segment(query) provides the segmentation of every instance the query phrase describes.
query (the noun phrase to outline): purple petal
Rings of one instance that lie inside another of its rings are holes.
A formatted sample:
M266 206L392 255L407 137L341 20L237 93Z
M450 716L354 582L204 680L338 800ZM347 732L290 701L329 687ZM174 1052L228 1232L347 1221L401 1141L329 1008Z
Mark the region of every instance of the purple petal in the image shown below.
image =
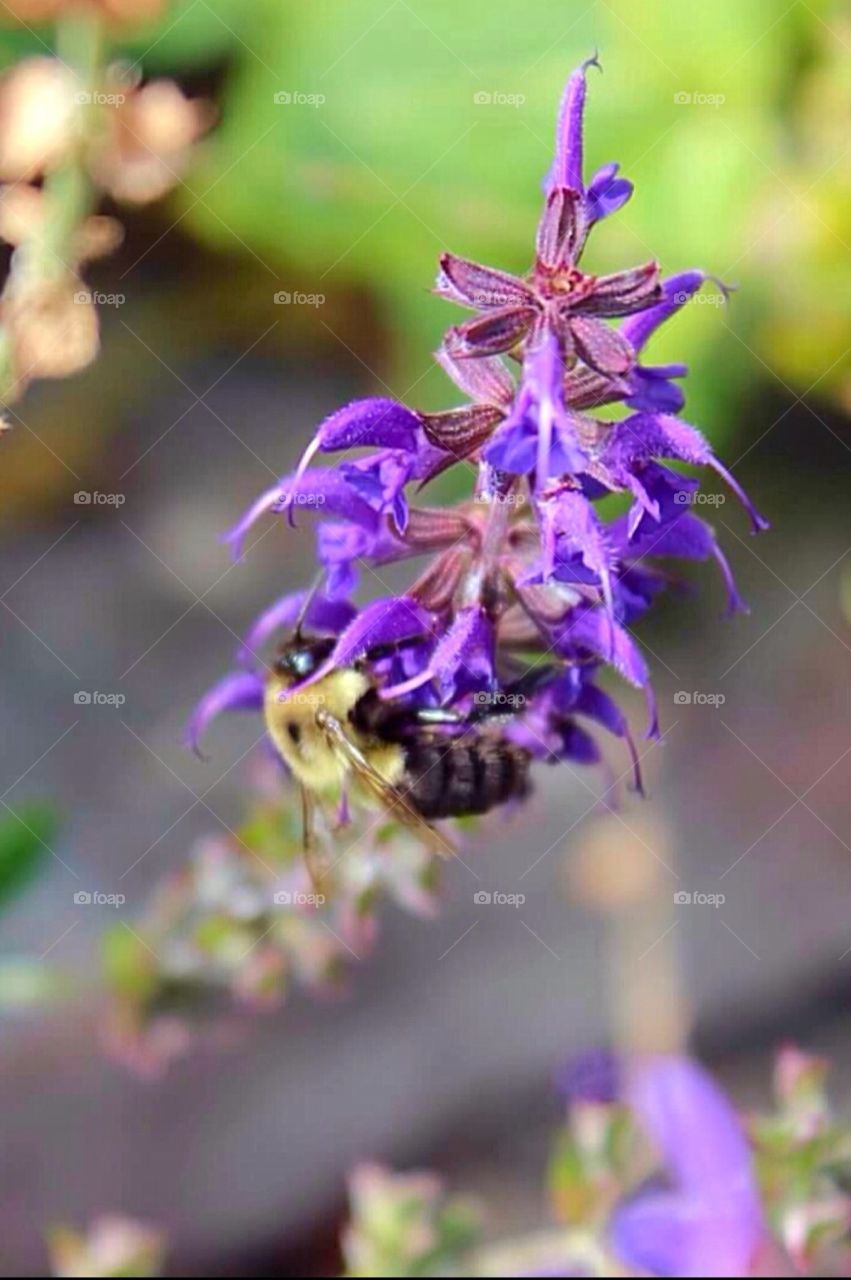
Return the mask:
M186 742L196 754L200 755L199 742L209 723L223 712L248 710L253 711L262 710L264 698L264 680L257 672L242 671L227 675L207 691L197 705L189 721L186 732Z
M301 591L288 594L275 602L259 615L246 635L238 655L241 661L252 655L272 634L280 629L292 627L302 615L302 610L310 593ZM346 600L336 599L318 593L313 595L302 621L306 629L323 634L338 634L350 623L356 612L354 606Z
M592 65L600 67L596 53L570 75L561 103L557 125L555 161L548 179L548 190L561 185L579 192L583 191L583 120L586 91L586 69Z
M715 456L705 439L696 427L668 414L637 413L617 424L609 435L602 457L603 464L610 467L614 476L622 475L638 461L656 458L671 458L697 465L709 465L723 478L739 499L750 517L754 533L768 528L768 523L755 508L739 483Z
M494 435L485 452L485 457L492 468L514 475L526 474L534 468L537 456L537 433L534 423L526 419L515 419L504 424Z
M379 514L346 480L342 472L335 467L310 469L285 479L282 483L279 500L274 509L280 512L285 511L292 513L297 509L305 508L316 511L324 515L336 515L351 521L369 531L375 531L379 523Z
M717 542L714 532L706 522L691 513L686 512L661 526L654 537L648 532L640 543L635 543L636 551L641 544L646 548L639 554L698 560L715 559L722 574L727 591L728 600L727 611L729 615L748 612L748 608L738 591L728 562Z
M622 1075L620 1062L615 1054L608 1050L597 1049L584 1052L575 1056L556 1073L555 1082L558 1091L569 1103L584 1102L611 1104L616 1102L622 1097Z
M626 320L620 328L621 333L632 345L636 352L641 350L652 333L667 319L678 311L694 294L708 277L704 272L695 269L677 274L662 283L662 300L651 308Z
M668 1276L747 1276L766 1230L749 1147L738 1117L727 1098L703 1070L683 1058L654 1058L643 1064L630 1082L627 1094L639 1121L651 1136L676 1187L672 1192L639 1197L616 1214L612 1233L620 1254L634 1266Z
M611 697L596 685L585 683L577 700L575 708L578 714L583 714L603 725L609 732L625 741L632 761L633 783L636 791L640 794L644 794L640 763L627 718Z
M233 559L240 560L243 555L243 546L246 533L262 514L274 510L282 495L281 483L262 493L246 511L239 521L223 536L223 540L229 545Z
M409 597L403 596L375 601L366 607L341 635L330 661L330 666L349 666L363 657L372 648L394 644L419 637L428 637L433 634L431 616Z
M671 379L686 376L687 366L683 364L672 364L664 366L638 366L631 371L630 377L632 389L625 402L630 407L639 411L653 413L678 413L685 403L684 393Z
M446 633L439 640L427 665L404 683L385 688L381 696L388 698L401 697L433 679L436 683L441 703L449 701L460 688L464 693L489 687L493 680L493 629L483 610L477 606L460 610Z
M613 606L611 577L617 561L604 527L598 519L591 504L579 492L567 490L537 503L541 523L545 580L552 574L561 580L585 580L562 574L561 567L568 566L577 556L600 585L610 614Z
M616 163L610 163L597 171L593 176L587 188L585 200L586 215L590 225L618 211L630 198L633 192L633 184L628 179L616 176L620 166Z
M317 433L320 450L327 451L349 449L361 446L384 447L414 451L417 444L419 429L418 415L400 403L388 398L375 397L357 400L331 414L320 426Z
M577 650L588 650L595 656L611 663L628 682L639 688L645 688L649 680L649 674L643 658L626 630L617 623L612 621L602 608L584 607L571 610L558 630L556 651L570 657Z
M407 523L407 506L402 492L414 473L414 459L412 455L396 450L386 450L352 462L340 462L339 473L353 490L378 513L392 515L399 531L403 533Z

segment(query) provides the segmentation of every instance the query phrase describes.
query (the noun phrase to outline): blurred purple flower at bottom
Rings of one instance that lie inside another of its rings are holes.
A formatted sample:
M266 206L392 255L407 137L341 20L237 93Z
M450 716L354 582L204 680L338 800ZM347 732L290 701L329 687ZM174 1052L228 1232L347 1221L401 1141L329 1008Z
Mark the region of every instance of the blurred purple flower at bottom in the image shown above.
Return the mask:
M728 1099L702 1069L683 1058L654 1058L641 1065L627 1086L627 1102L661 1154L671 1185L669 1190L646 1190L615 1212L610 1234L616 1253L632 1268L654 1275L677 1277L722 1277L751 1275L766 1229L749 1148L738 1117Z
M573 1057L558 1070L555 1077L555 1087L568 1103L589 1102L603 1104L611 1104L621 1100L622 1092L622 1066L616 1055L609 1050L600 1048L589 1050Z

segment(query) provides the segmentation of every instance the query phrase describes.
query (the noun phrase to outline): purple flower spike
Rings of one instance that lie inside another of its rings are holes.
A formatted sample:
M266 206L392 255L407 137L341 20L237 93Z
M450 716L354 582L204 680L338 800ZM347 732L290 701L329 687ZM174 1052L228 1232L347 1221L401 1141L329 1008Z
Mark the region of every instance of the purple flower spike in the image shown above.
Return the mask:
M727 1098L701 1068L685 1059L657 1058L642 1065L628 1087L628 1097L639 1121L651 1137L674 1184L671 1191L642 1193L615 1212L610 1234L617 1254L632 1268L660 1277L749 1276L766 1230L749 1149L738 1118Z
M196 754L201 756L199 745L202 736L210 722L223 712L237 711L259 711L263 707L264 679L254 671L242 671L227 675L208 690L196 707L187 726L186 742Z
M694 268L664 278L655 259L598 275L586 269L582 257L590 232L629 199L634 189L613 161L584 179L583 131L589 66L599 66L595 55L571 73L559 110L555 158L547 179L529 270L516 274L447 252L441 254L436 293L469 313L447 331L436 358L467 402L423 413L385 396L354 400L320 423L295 472L261 495L229 535L237 555L248 530L267 512L285 512L291 524L300 505L323 515L316 531L316 557L323 572L321 589L303 622L309 633L336 637L335 650L310 680L338 666L359 665L385 702L399 702L399 713L446 710L432 720L482 733L476 694L507 708L501 732L533 760L593 764L601 759L595 732L603 728L627 744L637 789L642 789L638 756L626 717L597 681L607 666L645 693L649 738L660 732L648 668L632 630L673 579L666 560L716 561L725 581L730 613L744 608L712 526L695 513L701 482L673 466L714 469L744 505L755 533L768 525L696 427L683 420L685 363L644 364L645 344L712 277ZM422 560L401 595L375 599L360 608L350 602L363 570L377 580L381 566ZM261 615L249 633L241 658L294 623L301 596L286 596ZM422 490L453 466L465 496L449 508L425 504ZM601 499L622 494L626 513L612 519ZM315 465L319 453L340 455L323 469Z

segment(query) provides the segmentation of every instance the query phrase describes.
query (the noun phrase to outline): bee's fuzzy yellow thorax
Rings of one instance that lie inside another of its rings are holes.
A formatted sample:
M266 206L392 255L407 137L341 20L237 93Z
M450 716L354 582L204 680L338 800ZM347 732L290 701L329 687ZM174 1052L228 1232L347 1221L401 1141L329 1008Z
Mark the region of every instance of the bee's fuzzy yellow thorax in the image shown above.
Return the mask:
M367 740L349 723L350 712L371 686L367 677L353 668L340 668L284 697L289 682L277 673L270 675L266 685L264 707L267 728L277 749L297 780L308 789L321 795L332 796L338 794L347 777L348 769L335 752L317 721L317 713L324 711L340 723L353 743L360 749L375 769L390 783L398 781L404 770L404 754L398 745Z

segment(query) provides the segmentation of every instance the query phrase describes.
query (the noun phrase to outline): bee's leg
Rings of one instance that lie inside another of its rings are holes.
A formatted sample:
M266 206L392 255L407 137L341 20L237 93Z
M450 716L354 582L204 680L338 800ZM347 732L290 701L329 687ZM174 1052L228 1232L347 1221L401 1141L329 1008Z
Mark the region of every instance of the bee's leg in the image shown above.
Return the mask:
M302 823L303 851L306 855L315 849L315 801L312 793L305 786L300 786Z
M303 852L306 866L314 892L319 893L324 892L324 881L325 871L318 858L318 845L316 840L315 821L316 803L312 792L303 785L300 789L301 799L303 839Z
M341 829L350 825L351 821L351 814L349 804L348 788L345 782L341 786L340 798L337 813L337 829Z
M342 724L323 708L316 712L316 726L322 730L330 747L347 770L351 772L356 780L394 819L416 832L433 851L449 857L455 853L453 846L428 822L413 808L410 799L401 791L389 783L371 764L357 745L351 741Z

